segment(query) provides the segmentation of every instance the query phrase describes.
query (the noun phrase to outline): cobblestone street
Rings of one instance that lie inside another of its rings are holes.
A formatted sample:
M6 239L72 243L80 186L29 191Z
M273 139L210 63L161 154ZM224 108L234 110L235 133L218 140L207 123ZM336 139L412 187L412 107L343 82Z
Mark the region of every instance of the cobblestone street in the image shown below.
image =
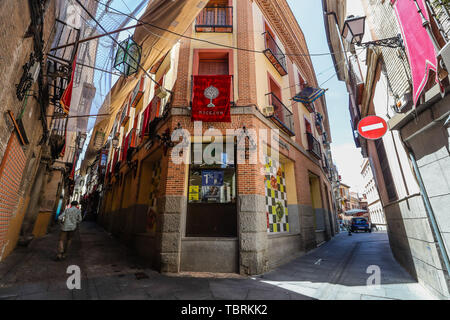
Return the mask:
M396 263L391 254L386 233L358 233L350 237L342 233L329 242L301 257L268 273L254 277L246 277L235 274L189 274L185 273L174 275L161 274L145 267L135 255L94 223L84 222L75 238L69 258L62 262L54 261L58 233L56 229L45 237L33 241L28 248L18 247L13 254L0 263L0 299L140 299L231 299L235 300L340 299L434 299L431 295ZM66 284L67 275L66 270L69 265L78 265L81 269L82 277L81 290L68 290ZM369 265L378 265L381 270L381 284L379 288L367 287L366 282L369 275L366 271Z

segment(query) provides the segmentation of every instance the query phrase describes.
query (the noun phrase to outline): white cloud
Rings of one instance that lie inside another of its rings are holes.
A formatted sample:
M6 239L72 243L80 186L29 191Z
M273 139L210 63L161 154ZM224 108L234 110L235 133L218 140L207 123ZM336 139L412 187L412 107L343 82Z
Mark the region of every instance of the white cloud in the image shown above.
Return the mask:
M353 143L347 143L345 144L336 145L332 144L331 148L333 159L337 167L338 171L341 176L342 182L350 186L352 191L363 193L364 189L364 185L362 177L360 173L361 166L363 159L359 148L358 150Z

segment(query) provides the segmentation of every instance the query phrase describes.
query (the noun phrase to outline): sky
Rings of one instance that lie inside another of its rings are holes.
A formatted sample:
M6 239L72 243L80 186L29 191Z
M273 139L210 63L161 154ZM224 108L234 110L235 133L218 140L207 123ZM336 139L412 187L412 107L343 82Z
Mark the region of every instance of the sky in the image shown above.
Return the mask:
M336 76L331 55L325 55L323 56L312 56L312 60L318 81L320 87L329 89L326 93L326 99L331 132L332 142L331 147L333 158L343 182L351 186L352 191L363 192L363 182L360 172L360 166L363 160L359 149L355 148L352 132L349 112L348 107L348 94L344 82L338 80ZM323 15L322 0L287 0L305 36L310 54L319 53L330 53L326 36Z

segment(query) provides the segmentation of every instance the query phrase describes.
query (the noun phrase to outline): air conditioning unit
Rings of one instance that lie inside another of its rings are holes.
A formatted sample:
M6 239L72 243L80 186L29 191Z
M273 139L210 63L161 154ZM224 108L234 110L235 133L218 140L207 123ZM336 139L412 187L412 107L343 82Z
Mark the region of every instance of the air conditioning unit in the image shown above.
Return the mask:
M397 101L396 106L398 111L403 112L408 111L412 105L412 96L411 92L407 92Z
M264 107L262 111L264 112L262 113L266 116L270 116L273 115L274 111L274 107L270 105L271 106L268 106Z

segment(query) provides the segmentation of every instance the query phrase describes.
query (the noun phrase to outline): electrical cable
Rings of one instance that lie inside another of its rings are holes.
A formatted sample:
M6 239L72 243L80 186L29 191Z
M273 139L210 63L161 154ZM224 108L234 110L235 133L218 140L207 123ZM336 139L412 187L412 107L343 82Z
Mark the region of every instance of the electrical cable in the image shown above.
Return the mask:
M333 68L336 68L346 62L346 60L344 57L340 62L335 65L333 65L330 67L324 70L316 75L317 76L321 75L325 73L329 70ZM299 83L297 83L295 84L282 89L283 90L289 89L292 87L299 85L302 85ZM325 81L319 85L319 87L328 81L335 75L336 75L336 71L335 70L333 76ZM365 50L365 48L359 48L356 50ZM360 51L360 52L355 55L358 56L363 51Z
M158 87L162 87L165 91L170 91L165 88L152 78L148 72L142 66L132 55L128 55L137 65L145 74L151 81L155 83ZM78 4L89 16L103 31L104 33L108 33L107 31L99 22L87 9L80 1L81 0L75 0ZM123 51L128 53L128 50L123 47L115 38L108 34L108 35ZM102 2L97 1L100 3Z
M93 0L96 2L106 7L107 8L117 12L118 13L126 16L144 25L147 25L160 30L165 31L178 36L184 38L191 40L202 42L222 47L254 53L264 53L264 51L238 47L222 44L207 40L188 36L166 29L144 21L140 20L133 16L111 7L105 4L98 0ZM297 53L284 53L285 56L305 56L309 57L316 56L320 56L333 55L338 53L334 53L328 52L330 53L315 53L311 54Z

